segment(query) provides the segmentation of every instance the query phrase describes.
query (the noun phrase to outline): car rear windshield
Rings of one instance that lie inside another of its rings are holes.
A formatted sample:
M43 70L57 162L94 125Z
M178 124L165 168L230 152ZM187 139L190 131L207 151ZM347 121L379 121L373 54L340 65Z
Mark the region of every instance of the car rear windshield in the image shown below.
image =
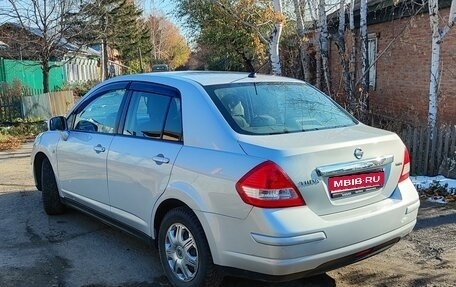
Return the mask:
M223 116L235 131L244 134L264 135L300 132L350 126L358 123L355 119L322 92L305 83L229 83L231 84L207 86L205 88Z

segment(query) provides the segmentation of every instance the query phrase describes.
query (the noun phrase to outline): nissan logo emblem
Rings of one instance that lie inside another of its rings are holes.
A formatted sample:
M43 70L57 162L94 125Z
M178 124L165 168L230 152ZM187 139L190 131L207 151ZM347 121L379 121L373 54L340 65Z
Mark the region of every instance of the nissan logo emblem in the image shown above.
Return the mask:
M354 151L354 155L357 159L361 159L362 158L364 153L362 149L360 148L356 148Z

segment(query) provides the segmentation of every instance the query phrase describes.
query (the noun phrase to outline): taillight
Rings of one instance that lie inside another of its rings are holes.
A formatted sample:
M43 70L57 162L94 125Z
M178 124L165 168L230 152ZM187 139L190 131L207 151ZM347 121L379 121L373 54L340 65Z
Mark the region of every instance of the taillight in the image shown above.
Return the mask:
M271 161L265 161L252 169L239 180L236 185L236 188L240 196L246 204L250 204L257 207L270 208L288 207L304 205L305 203L297 188L288 176L278 165Z
M399 179L399 182L401 182L409 178L410 172L410 157L407 148L405 148L404 155L403 163L402 168L401 175Z

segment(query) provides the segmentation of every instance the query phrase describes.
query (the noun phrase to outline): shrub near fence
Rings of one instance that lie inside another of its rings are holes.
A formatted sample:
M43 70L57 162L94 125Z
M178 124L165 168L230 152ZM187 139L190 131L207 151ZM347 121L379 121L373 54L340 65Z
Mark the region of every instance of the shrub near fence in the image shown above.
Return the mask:
M369 125L392 131L399 135L410 152L411 162L411 174L416 175L423 175L434 176L449 170L453 175L456 174L456 144L456 125L443 126L437 129L432 138L430 136L429 129L425 126L415 126L409 123L398 120L394 118L372 113L367 116ZM448 177L449 174L442 174Z
M24 95L29 94L29 90L25 87L18 81L14 81L13 83L0 83L0 123L11 123L18 118L21 118L22 114L21 100L21 96Z

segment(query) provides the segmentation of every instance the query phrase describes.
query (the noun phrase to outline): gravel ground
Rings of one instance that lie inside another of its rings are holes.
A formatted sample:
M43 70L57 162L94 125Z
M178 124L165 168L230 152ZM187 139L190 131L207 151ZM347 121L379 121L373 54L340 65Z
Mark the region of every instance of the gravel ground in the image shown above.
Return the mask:
M16 153L0 152L0 286L89 286L93 287L124 286L170 286L161 269L157 252L142 241L103 224L81 213L71 210L63 216L49 217L42 210L40 192L36 191L30 169L29 154L31 147L30 143ZM414 231L400 242L385 252L361 262L314 277L281 284L270 284L235 278L225 278L222 287L241 287L278 286L296 287L403 286L447 287L456 285L456 210L454 206L423 203L419 213L419 221Z

